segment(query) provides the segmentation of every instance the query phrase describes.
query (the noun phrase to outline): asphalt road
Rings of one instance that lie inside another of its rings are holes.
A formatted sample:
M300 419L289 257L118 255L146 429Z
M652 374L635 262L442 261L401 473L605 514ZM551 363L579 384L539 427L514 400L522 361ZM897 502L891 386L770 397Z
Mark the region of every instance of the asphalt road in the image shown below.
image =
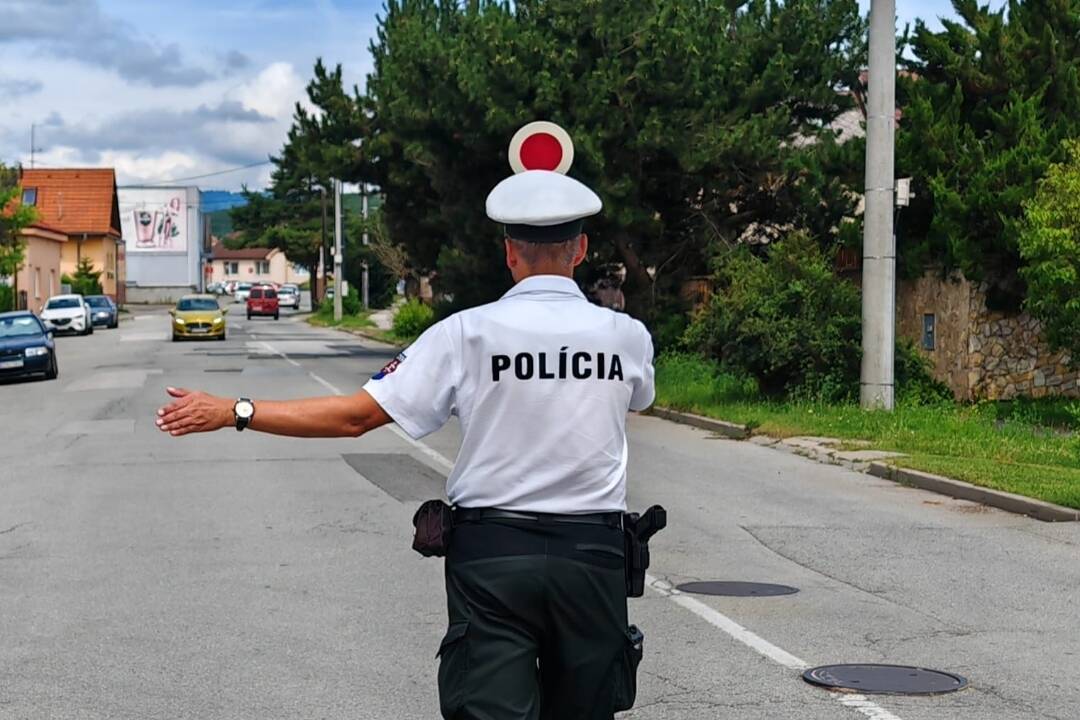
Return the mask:
M357 390L395 351L334 332L312 329L293 316L247 321L234 312L227 342L170 343L164 311L138 311L117 330L58 340L61 379L0 386L0 718L260 718L436 719L435 651L445 626L440 562L422 558L410 550L411 513L420 500L436 496L459 439L453 425L415 446L387 427L359 440L292 440L231 431L175 439L157 432L152 421L168 384L265 399ZM1078 718L1080 702L1080 524L1051 525L908 488L754 445L718 439L652 417L630 419L632 504L665 503L671 523L653 542L654 587L631 605L631 616L647 635L638 706L622 717L656 720L712 718L817 720L867 717L879 720ZM799 667L840 662L886 662L941 668L968 676L970 689L937 697L836 696L801 681ZM763 581L799 587L796 595L748 599L671 595L667 584L701 579Z

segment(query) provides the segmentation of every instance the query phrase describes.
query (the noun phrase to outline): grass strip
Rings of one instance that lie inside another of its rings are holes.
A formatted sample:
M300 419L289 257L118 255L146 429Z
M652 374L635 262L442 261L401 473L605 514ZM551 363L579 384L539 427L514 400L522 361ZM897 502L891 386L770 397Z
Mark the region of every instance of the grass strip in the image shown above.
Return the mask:
M752 383L720 373L705 363L678 358L671 362L662 357L657 363L657 404L749 426L754 432L780 438L808 435L867 441L872 449L903 453L907 456L894 461L899 465L1080 509L1080 403L1074 400L1023 401L1003 403L909 405L901 403L893 412L864 411L856 405L839 405L809 402L772 401L758 397Z

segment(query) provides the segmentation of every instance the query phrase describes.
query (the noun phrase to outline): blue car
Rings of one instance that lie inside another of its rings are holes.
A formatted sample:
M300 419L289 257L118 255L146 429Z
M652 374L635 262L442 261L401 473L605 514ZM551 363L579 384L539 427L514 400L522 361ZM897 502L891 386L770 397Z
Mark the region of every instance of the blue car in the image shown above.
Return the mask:
M119 325L118 310L116 305L110 297L105 295L91 295L85 297L85 301L90 307L92 325L97 326L102 325L113 330Z
M32 313L25 311L0 313L0 379L40 374L47 379L54 379L58 377L58 368L52 332Z

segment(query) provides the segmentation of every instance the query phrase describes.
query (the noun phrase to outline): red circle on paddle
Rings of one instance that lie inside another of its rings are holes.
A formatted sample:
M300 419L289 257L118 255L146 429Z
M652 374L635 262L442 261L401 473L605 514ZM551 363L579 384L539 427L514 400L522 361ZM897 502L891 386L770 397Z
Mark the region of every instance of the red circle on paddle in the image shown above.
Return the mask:
M558 168L563 159L563 148L558 139L550 133L538 132L527 137L522 143L519 156L522 164L527 170L544 170L553 171Z

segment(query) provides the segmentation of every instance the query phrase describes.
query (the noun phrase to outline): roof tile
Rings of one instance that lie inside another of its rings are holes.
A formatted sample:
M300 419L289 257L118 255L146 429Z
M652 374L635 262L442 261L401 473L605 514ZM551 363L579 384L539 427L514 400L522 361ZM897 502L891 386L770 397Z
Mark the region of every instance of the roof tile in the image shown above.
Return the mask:
M23 188L37 188L36 206L39 214L39 221L70 234L83 233L120 236L120 230L115 225L118 221L115 172L112 168L98 169L24 169L20 183Z

